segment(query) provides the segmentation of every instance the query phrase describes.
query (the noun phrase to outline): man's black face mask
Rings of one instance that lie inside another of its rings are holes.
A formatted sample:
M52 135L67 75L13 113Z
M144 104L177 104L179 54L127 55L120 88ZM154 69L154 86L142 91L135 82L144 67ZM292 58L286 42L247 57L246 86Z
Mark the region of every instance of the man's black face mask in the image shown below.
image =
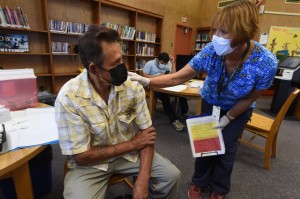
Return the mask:
M109 81L105 79L107 81L111 83L112 85L119 86L124 83L127 79L128 73L127 74L127 69L124 63L121 64L109 70L107 70L102 67L101 68L106 71L110 73L111 77L111 81Z

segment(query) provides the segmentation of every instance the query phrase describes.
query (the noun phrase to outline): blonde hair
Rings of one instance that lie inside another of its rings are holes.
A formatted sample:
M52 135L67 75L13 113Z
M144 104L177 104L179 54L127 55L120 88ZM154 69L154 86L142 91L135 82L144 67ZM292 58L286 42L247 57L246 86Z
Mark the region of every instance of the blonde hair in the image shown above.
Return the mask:
M235 46L241 44L250 40L258 33L259 29L259 20L258 9L254 3L254 2L247 0L240 0L226 6L217 12L214 16L212 22L212 28L226 28L233 37L231 44L231 46ZM210 35L213 36L213 31L211 31Z

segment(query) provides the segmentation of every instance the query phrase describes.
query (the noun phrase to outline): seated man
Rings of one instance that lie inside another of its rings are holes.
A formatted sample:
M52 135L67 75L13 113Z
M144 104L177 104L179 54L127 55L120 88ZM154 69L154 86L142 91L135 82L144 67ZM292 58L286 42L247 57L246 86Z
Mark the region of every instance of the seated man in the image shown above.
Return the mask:
M170 59L168 54L164 52L159 54L158 58L148 61L143 68L143 76L150 78L153 77L167 74L176 72L176 70L175 66L173 62L173 58ZM162 101L162 103L163 107L166 114L172 124L177 131L181 131L184 129L184 125L179 121L174 112L170 102L170 97L168 94L162 93L158 93L158 92L154 95ZM186 98L179 97L179 101L182 115L187 115L188 111L188 104Z
M67 82L61 89L55 102L56 120L59 131L59 142L63 155L68 155L69 159L68 166L70 170L65 177L64 198L68 199L81 198L88 198L103 199L110 177L114 174L137 175L133 191L133 198L175 198L180 172L174 165L154 151L156 136L147 106L143 87L138 83L127 80L127 70L122 58L122 52L119 42L120 38L117 31L103 27L91 25L86 34L79 39L78 45L80 58L85 69L81 74ZM133 122L140 129L136 132L133 127Z

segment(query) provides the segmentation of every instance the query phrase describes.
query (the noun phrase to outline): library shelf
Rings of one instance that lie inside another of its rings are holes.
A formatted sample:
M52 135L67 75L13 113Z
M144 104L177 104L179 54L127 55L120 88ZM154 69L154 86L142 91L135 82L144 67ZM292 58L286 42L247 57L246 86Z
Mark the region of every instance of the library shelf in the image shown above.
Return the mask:
M123 59L129 71L136 71L137 66L137 62L154 58L161 52L162 38L162 27L164 16L119 3L106 0L30 0L24 1L20 0L12 1L0 1L0 6L12 8L19 6L27 15L30 29L13 27L0 27L1 34L24 34L28 35L28 41L29 53L5 52L0 52L1 66L6 69L34 68L39 88L42 88L49 92L56 94L58 93L62 85L70 79L79 74L78 70L82 65L77 52L76 46L78 39L82 34L75 34L50 30L50 20L57 20L66 22L79 23L87 25L109 22L115 24L122 24L123 26L134 27L136 31L155 34L158 42L137 41L135 36L131 39L121 39L125 49ZM155 56L138 56L136 50L137 44L150 46ZM55 42L60 43L67 43L69 53L52 53L52 47L56 45ZM23 56L19 59L15 59L12 55Z
M206 45L207 45L210 41L211 43L209 33L210 33L211 27L199 27L198 26L197 31L196 37L197 35L195 42L195 52L198 52L202 50L205 46Z
M29 32L44 33L48 33L48 31L44 30L39 30L31 29L23 28L9 27L4 27L0 26L0 30L7 30L16 31Z
M78 56L78 54L76 53L52 53L53 56Z
M29 53L23 52L0 52L0 55L23 55L21 56L25 55L40 56L48 56L51 54L49 53L33 53L27 52Z
M34 74L38 77L50 77L53 75L50 73L36 73Z
M72 73L56 73L53 75L57 76L61 76L59 77L64 76L76 76L80 74L80 72L76 72Z

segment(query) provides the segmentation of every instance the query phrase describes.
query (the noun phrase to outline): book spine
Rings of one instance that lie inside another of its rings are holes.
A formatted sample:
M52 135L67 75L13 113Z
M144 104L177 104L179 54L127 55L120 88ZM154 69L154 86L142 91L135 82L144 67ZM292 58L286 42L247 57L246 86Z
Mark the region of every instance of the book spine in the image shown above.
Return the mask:
M18 27L22 27L19 21L16 10L12 10L14 18L15 18L16 23Z
M0 6L0 17L1 23L0 21L0 26L5 27L6 27L6 25L7 23L5 18L4 15L2 8Z
M10 15L12 20L13 26L14 27L18 27L17 21L16 20L14 16L14 13L12 9L9 9Z
M14 26L13 19L12 21L10 10L7 5L6 6L5 10L6 10L7 17L9 21L10 26L13 27Z
M6 8L3 8L2 10L5 18L7 27L11 27L11 26L8 15L7 14Z
M24 28L28 28L29 29L30 28L26 14L25 14L21 8L19 8L20 10L20 12L24 22Z
M23 26L25 29L26 25L25 18L24 17L22 9L19 7L17 7L19 14L21 18L21 21L23 22Z
M20 24L20 27L24 27L24 22L22 18L21 13L19 9L19 8L18 6L15 10L16 15Z

